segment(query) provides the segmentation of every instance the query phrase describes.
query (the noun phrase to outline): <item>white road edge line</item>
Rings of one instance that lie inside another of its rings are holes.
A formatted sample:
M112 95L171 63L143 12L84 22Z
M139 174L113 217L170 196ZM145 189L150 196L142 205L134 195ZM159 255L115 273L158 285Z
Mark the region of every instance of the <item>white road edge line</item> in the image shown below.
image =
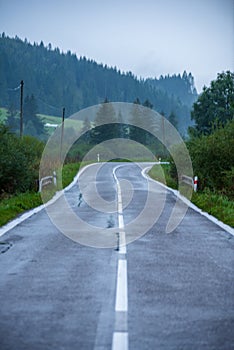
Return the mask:
M158 181L153 179L147 174L148 172L152 167L148 167L144 169L143 169L141 173L142 173L142 176L146 178L148 180L155 182L173 193L187 205L194 210L204 216L217 225L229 233L234 236L234 229L228 225L219 220L206 212L204 212L194 204L186 198L180 194L178 190L175 190Z
M52 199L46 203L39 206L31 210L30 210L23 214L19 217L15 219L14 219L5 225L0 228L0 237L12 229L32 216L37 213L44 209L55 202L61 197L63 193L67 191L74 186L77 182L82 173L89 167L94 165L98 163L94 163L85 166L80 170L74 178L71 184L69 185L64 189L60 191L56 192L56 193Z

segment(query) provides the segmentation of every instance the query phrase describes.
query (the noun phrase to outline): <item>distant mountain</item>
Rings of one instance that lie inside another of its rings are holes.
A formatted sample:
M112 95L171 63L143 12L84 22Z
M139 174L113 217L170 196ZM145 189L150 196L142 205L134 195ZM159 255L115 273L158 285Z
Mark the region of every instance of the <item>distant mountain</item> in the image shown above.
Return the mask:
M192 104L197 98L197 94L191 73L187 74L162 77L158 79L139 79L130 72L123 73L115 67L109 67L84 57L78 57L69 51L65 53L58 48L52 49L50 43L46 48L42 42L31 44L26 40L22 40L17 37L11 39L3 33L0 37L0 107L19 108L19 96L17 88L21 80L24 80L24 95L34 95L38 105L38 112L60 116L63 107L65 107L67 116L84 108L103 102L106 98L113 102L133 102L138 98L143 104L147 99L159 113L163 112L168 117L173 112L177 119L179 130L184 134L191 123L190 112Z

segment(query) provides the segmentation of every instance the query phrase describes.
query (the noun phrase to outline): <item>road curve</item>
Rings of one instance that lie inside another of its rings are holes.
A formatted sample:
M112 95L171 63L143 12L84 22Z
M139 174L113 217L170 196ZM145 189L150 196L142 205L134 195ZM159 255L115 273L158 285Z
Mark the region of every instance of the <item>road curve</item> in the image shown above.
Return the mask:
M57 349L101 350L196 349L234 349L234 300L233 296L234 288L233 276L234 264L234 236L189 207L179 226L170 234L165 233L168 221L177 198L174 194L156 182L150 181L150 185L146 178L142 176L142 168L149 166L148 164L139 165L131 163L107 163L99 168L94 178L90 167L82 172L83 184L76 184L64 194L74 214L99 232L103 231L114 243L111 248L96 248L93 240L91 246L79 244L60 232L48 216L48 212L44 209L29 218L0 237L0 294L1 298L0 319L0 349L9 350L46 350ZM97 193L103 201L96 202ZM79 238L79 234L80 227L74 228ZM65 216L64 212L58 211L58 216ZM147 203L148 197L156 199ZM97 207L101 202L101 211ZM144 208L148 209L141 215Z

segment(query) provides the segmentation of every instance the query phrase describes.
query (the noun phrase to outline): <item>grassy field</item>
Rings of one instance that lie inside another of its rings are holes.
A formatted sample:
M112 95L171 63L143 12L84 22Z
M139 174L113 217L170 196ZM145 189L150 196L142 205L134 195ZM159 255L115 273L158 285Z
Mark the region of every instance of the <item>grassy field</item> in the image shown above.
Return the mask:
M40 114L37 115L43 120L44 124L48 123L51 124L55 124L60 125L62 122L62 118L60 117L48 115ZM79 120L75 120L65 119L65 123L66 123L68 127L77 126L77 125L81 127L83 125L83 121Z
M62 119L61 117L46 115L42 114L38 114L38 115L46 126L46 124L58 125L58 126L62 123ZM76 130L80 130L81 129L83 125L83 121L77 120L75 120L65 119L65 127L68 128L72 128ZM55 129L55 127L45 126L45 128L48 134L51 135L52 135Z
M60 117L48 115L40 114L37 115L40 117L40 118L45 124L48 123L52 124L56 124L60 125L62 121L62 118Z
M203 211L208 213L212 215L221 221L234 228L234 202L230 200L226 197L218 193L214 193L209 190L206 190L202 192L193 193L191 201L198 207L202 209ZM150 170L149 174L152 178L167 185L169 187L175 189L179 189L175 180L171 178L169 173L170 165L161 165L161 167L156 165Z
M45 124L60 125L62 122L62 118L60 117L49 115L42 114L38 114L38 115L43 122ZM79 131L81 129L83 125L83 121L77 120L75 120L65 119L65 123L66 127L78 128ZM7 113L7 109L5 108L0 108L0 122L5 122ZM45 128L50 135L54 132L55 128L53 127L51 127L45 126Z

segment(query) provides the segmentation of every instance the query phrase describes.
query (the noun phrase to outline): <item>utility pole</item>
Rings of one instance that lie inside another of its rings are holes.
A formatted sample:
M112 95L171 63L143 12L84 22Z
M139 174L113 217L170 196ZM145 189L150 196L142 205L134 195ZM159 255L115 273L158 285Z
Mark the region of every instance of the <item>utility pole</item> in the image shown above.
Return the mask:
M165 118L163 114L162 115L162 132L163 146L163 157L165 157L166 153L165 137L165 129L164 118Z
M60 162L62 162L62 152L63 142L64 130L64 126L65 112L65 108L63 108L62 115L62 122L61 135L60 150Z
M20 95L20 137L24 136L23 135L23 92L24 82L25 81L21 80L20 87L21 90Z

